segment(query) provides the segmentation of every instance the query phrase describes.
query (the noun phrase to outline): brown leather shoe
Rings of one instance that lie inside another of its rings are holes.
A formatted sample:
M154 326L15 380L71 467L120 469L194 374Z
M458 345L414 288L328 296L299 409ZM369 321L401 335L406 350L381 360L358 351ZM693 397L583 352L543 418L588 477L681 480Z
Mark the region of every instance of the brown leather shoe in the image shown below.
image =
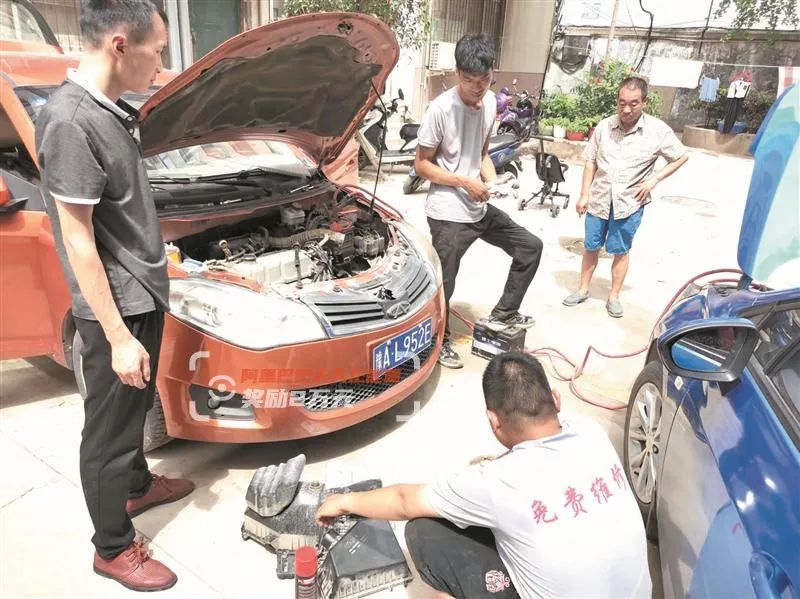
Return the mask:
M95 552L93 569L97 574L114 580L131 590L138 591L158 591L171 588L177 581L177 576L164 564L151 558L148 551L144 546L144 541L141 539L131 544L127 549L110 561L104 560Z
M152 480L149 490L141 497L127 500L126 509L128 516L132 518L156 506L176 501L188 495L194 490L195 486L190 480L184 479L170 479L166 477L154 474Z

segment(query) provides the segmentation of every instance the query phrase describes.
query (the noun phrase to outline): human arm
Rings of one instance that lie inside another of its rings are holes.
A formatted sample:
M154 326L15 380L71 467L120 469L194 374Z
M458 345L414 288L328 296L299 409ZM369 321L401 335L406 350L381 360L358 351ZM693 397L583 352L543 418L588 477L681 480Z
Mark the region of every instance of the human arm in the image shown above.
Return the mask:
M489 147L490 139L488 136L482 150L481 173L481 178L483 182L488 184L497 178L497 174L495 168L488 151Z
M663 168L641 183L635 189L636 199L641 204L647 201L651 192L657 184L673 174L688 161L688 153L685 153L679 158L669 163Z
M385 520L409 520L422 517L437 517L438 515L430 505L426 496L426 485L414 484L400 484L369 491L332 495L327 497L317 511L316 519L319 524L330 525L333 519L341 515L354 514L369 518Z
M580 198L576 205L576 210L579 216L584 215L588 209L590 189L596 173L597 168L595 162L586 162L584 167L582 181L582 186Z
M98 253L93 222L94 207L100 202L108 179L96 157L86 133L72 121L55 121L46 125L38 150L39 162L42 168L42 183L54 200L67 259L83 296L100 324L111 347L112 367L123 383L141 388L145 387L150 378L149 355L128 330L115 303L104 267Z
M112 357L112 367L124 384L144 388L150 379L150 363L149 355L142 345L128 330L114 301L106 273L96 247L92 218L93 206L64 202L57 200L56 204L67 257L83 296L100 324L111 347Z
M656 153L666 159L668 164L663 168L638 185L635 189L635 197L640 204L645 203L649 198L651 192L659 182L670 176L688 161L688 154L687 150L679 140L673 131L667 127L667 130Z
M456 174L443 169L434 162L437 148L429 148L418 144L414 167L417 175L433 183L445 186L463 188L468 194L472 201L479 202L487 200L489 196L488 188L483 181ZM483 176L483 166L481 172Z

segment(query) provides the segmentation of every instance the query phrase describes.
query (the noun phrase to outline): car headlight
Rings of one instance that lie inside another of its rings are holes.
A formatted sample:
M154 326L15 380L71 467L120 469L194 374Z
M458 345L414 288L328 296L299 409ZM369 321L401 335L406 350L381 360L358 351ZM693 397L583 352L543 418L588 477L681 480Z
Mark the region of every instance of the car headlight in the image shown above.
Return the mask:
M326 339L325 331L311 310L302 303L272 294L263 294L233 285L192 277L170 280L170 305L172 315L222 340L247 349L261 350L280 346Z
M407 223L395 222L394 224L397 229L408 242L418 253L422 257L426 258L433 270L432 274L435 278L437 288L442 284L443 278L441 264L437 253L430 242L421 232L411 225Z

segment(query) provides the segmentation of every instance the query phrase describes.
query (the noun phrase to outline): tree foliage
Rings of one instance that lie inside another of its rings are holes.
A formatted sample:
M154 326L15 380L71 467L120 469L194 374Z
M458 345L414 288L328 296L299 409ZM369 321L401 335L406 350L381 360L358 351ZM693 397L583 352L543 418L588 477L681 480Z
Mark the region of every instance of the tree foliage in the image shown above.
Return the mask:
M314 12L351 12L368 14L376 17L390 27L396 36L399 44L405 48L419 48L426 40L430 29L429 6L430 0L286 0L284 7L284 16L292 16Z
M753 28L757 24L764 22L769 30L775 31L780 25L795 30L798 26L797 0L721 0L720 4L715 16L719 18L732 8L736 11L732 26L739 31Z

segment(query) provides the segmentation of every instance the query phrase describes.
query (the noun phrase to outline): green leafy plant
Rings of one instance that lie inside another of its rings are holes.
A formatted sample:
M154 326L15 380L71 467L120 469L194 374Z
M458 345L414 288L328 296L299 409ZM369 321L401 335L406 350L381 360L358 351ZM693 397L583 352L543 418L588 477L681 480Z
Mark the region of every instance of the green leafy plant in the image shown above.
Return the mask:
M561 91L558 91L546 97L543 101L542 113L545 117L573 119L576 115L576 98L571 95Z
M634 74L631 66L617 59L612 59L605 63L600 65L584 77L583 81L573 89L576 110L574 116L578 118L596 119L594 126L602 119L615 113L619 86L624 79ZM657 92L650 90L645 108L646 113L657 117L660 113L664 98Z
M749 132L757 131L775 99L774 92L751 90L743 101L739 119L746 122ZM702 110L705 114L705 127L716 128L717 122L724 119L727 108L727 88L719 88L716 99L712 102L705 102L695 99L690 107L695 110Z
M429 12L430 0L286 0L284 7L284 16L293 16L315 12L347 12L364 13L374 16L382 21L392 29L400 45L407 48L419 48L427 39L430 29L430 23Z
M797 8L797 0L721 0L715 15L718 19L731 9L735 9L735 16L732 23L734 29L739 32L752 28L759 23L765 22L771 33L768 42L775 42L775 32L779 25L785 26L789 29L797 29L799 24Z
M571 123L571 119L566 117L555 117L550 119L552 126L558 126L567 129Z
M588 134L589 128L590 128L585 119L573 119L566 127L567 131L572 132L581 133L585 135Z

